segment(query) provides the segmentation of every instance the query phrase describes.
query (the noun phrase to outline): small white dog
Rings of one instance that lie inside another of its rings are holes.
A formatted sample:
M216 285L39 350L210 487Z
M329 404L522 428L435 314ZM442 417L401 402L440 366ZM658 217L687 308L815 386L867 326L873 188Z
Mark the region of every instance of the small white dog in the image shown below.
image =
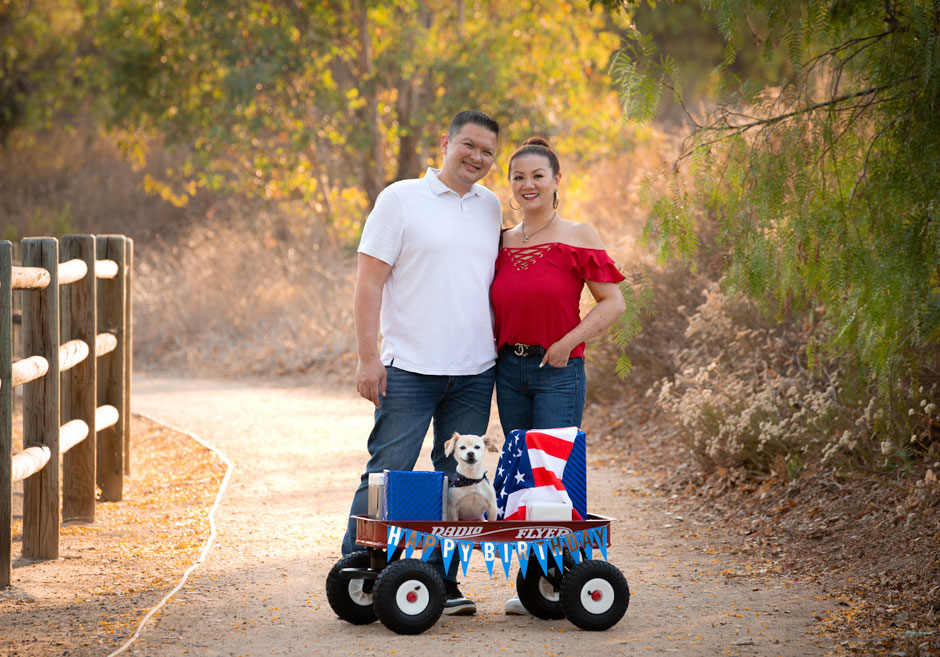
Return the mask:
M444 444L446 456L453 454L457 462L456 477L450 484L448 492L448 520L481 520L485 510L488 520L492 521L496 519L497 511L495 490L491 482L487 479L483 462L484 450L495 452L499 451L494 438L456 433Z

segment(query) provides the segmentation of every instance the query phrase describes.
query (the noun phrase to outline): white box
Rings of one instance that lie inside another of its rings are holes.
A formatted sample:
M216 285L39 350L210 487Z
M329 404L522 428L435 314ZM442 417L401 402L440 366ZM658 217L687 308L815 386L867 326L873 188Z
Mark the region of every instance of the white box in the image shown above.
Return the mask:
M526 509L526 521L571 521L573 506L560 502L528 502Z
M369 473L368 502L368 515L370 518L381 519L382 517L384 494L384 472L380 473Z

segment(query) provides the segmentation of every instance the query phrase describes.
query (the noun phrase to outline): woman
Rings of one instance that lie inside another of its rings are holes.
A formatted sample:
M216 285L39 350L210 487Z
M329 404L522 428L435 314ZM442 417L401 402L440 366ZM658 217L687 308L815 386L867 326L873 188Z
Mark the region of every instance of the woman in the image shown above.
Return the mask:
M624 310L625 305L617 283L624 279L605 250L596 231L588 225L567 220L558 215L558 186L562 176L557 156L545 140L533 136L514 152L508 165L512 192L510 206L523 212L523 222L503 232L491 294L495 320L495 333L499 352L496 374L496 388L499 417L505 435L513 430L581 426L586 389L584 359L585 341L603 333ZM598 303L581 319L580 298L585 282ZM528 614L517 596L505 602L506 614Z
M523 222L503 232L491 294L494 311L498 356L496 379L498 410L503 431L580 426L585 398L584 342L603 333L626 308L617 283L624 279L605 250L597 232L587 224L570 221L558 215L558 186L562 176L557 155L543 138L532 137L513 153L508 166L512 192L510 206L523 212ZM598 302L582 319L578 307L584 283Z

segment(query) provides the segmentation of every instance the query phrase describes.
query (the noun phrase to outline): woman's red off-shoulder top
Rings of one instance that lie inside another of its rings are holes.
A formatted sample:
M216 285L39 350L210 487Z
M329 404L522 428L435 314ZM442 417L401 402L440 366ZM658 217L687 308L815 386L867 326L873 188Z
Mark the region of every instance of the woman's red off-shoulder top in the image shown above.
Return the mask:
M617 269L611 257L602 249L580 248L557 242L533 246L501 248L497 257L495 277L491 287L491 297L494 313L497 348L518 343L541 346L547 349L580 323L580 298L585 281L620 282L625 278ZM573 349L569 357L583 357L585 345L583 341Z

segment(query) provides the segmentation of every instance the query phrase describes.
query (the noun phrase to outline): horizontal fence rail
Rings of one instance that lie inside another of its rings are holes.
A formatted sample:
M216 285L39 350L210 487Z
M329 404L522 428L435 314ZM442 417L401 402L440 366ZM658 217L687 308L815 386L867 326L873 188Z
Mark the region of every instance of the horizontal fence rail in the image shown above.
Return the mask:
M63 521L94 522L96 500L119 501L123 494L123 478L130 470L128 415L130 406L132 240L123 236L72 235L61 238L29 238L20 243L21 265L13 265L13 243L0 240L0 587L10 586L12 571L12 483L23 481L22 556L35 559L58 559L60 526ZM12 454L13 388L23 386L23 450ZM13 324L20 324L23 358L13 362ZM13 293L22 295L21 312L13 314Z

